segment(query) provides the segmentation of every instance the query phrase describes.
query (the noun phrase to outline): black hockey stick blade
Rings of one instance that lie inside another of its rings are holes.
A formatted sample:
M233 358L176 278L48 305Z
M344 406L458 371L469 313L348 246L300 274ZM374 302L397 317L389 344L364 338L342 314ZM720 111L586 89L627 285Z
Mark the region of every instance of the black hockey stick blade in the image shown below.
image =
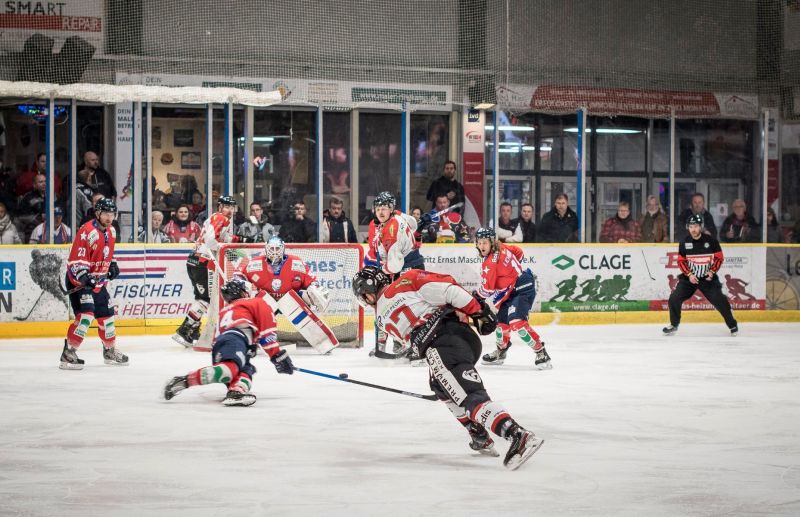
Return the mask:
M351 379L348 376L344 377L321 372L297 367L293 367L295 371L332 379L339 381L346 382L372 388L400 394L424 400L437 401L438 397L434 394L425 395L389 387L379 385L357 380Z

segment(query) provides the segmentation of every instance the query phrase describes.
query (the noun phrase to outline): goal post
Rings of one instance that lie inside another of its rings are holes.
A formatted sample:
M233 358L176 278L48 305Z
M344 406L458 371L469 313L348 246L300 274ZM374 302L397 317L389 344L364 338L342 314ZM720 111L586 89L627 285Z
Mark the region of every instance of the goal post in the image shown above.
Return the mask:
M286 253L297 256L307 264L312 275L316 277L318 282L330 291L331 300L326 312L317 315L328 325L343 347L363 347L363 310L352 291L352 279L363 263L364 249L360 244L346 244L286 243ZM217 306L216 310L224 305L218 287L233 277L234 272L242 262L264 253L264 243L243 244L234 243L221 245L218 254L219 271L215 271L216 296L213 298ZM288 320L282 315L278 315L278 338L281 343L296 343L299 347L308 345Z

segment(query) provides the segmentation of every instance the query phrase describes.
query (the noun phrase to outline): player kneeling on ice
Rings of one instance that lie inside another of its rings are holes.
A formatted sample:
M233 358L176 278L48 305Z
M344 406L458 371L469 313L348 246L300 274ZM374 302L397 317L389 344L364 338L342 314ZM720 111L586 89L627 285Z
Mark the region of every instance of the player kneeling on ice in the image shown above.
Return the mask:
M536 294L535 277L528 268L523 269L521 263L524 255L521 248L498 242L493 228L481 228L476 231L476 247L483 260L481 268L481 283L477 291L477 296L485 299L497 313L498 323L495 333L497 350L483 356L482 363L488 365L503 365L507 351L511 344L511 333L515 334L536 353L535 368L541 370L552 368L550 358L539 335L530 326L528 319Z
M511 442L503 464L510 469L516 469L539 449L543 441L519 425L500 404L491 400L475 367L482 349L481 340L473 330L459 319L457 311L472 318L475 327L483 336L492 333L496 326L496 316L484 301L474 298L450 276L419 270L411 270L403 273L393 282L386 273L375 267L367 266L353 277L353 290L362 306L375 308L378 325L396 339L410 342L415 353L426 359L430 373L430 387L469 433L472 449L491 456L498 456L488 430Z
M116 236L115 231L112 225L117 211L115 203L109 199L99 199L95 206L95 218L81 226L72 245L67 264L66 283L69 289L69 300L76 319L69 326L60 361L60 369L81 370L85 361L77 357L77 350L84 340L87 330L94 319L98 320L98 333L103 345L103 356L105 364L118 365L128 365L128 357L115 349L114 307L110 303L110 297L106 287L107 282L117 277L120 271L113 258Z
M245 282L239 279L233 279L225 284L220 291L227 305L219 311L219 333L212 347L212 365L199 369L184 376L175 377L164 387L164 399L170 400L181 391L192 386L216 383L225 383L228 389L226 397L221 403L226 406L250 406L256 402L256 396L250 392L252 378L257 369L249 362L256 354L258 345L264 350L279 373L292 375L294 369L291 359L286 351L280 349L277 340L274 313L265 299L260 296L250 298Z

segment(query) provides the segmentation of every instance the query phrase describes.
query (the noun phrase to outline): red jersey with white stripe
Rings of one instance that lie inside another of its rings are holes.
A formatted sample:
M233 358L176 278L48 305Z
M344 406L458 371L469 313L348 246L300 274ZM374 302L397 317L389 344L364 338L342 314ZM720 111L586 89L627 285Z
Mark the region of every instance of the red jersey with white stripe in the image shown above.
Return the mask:
M477 300L450 276L422 270L413 269L404 273L381 293L376 305L377 324L391 335L404 341L408 340L413 329L422 324L438 310L450 306L466 314L473 314L481 311L481 307Z
M256 287L269 293L273 298L278 299L291 290L296 291L306 289L316 280L303 260L296 256L287 254L281 264L274 266L268 261L265 255L258 255L242 261L237 268L233 276L245 279Z
M210 218L205 221L195 246L195 252L199 253L202 245L208 247L212 252L216 252L220 244L234 242L234 226L232 218L226 217L222 212L215 212Z
M414 234L417 228L416 220L411 216L395 210L391 217L384 223L378 223L373 219L370 223L368 237L368 248L365 260L365 264L375 264L379 263L384 272L395 275L403 269L405 258L410 252L420 247L421 243L415 239Z
M220 309L219 314L219 334L234 329L246 329L252 332L253 344L259 344L271 358L280 351L278 344L276 332L277 328L274 313L265 299L260 296L250 298L244 298L236 300Z
M493 303L498 306L508 297L522 272L521 262L524 256L522 249L516 246L499 243L498 251L489 254L483 261L481 268L481 283L478 289L478 294L484 298L491 298ZM494 299L495 295L499 295L498 300Z
M115 246L116 234L112 224L103 230L97 219L92 219L79 228L71 248L67 263L68 277L74 286L81 284L74 279L80 271L85 270L91 275L98 277L107 275L113 256Z

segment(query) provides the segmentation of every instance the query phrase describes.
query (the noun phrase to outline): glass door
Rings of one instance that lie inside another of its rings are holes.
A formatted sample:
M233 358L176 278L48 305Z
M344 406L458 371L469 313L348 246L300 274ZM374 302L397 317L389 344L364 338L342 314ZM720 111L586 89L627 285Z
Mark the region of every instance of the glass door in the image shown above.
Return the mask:
M597 179L598 193L597 200L596 237L600 235L601 228L606 220L616 215L619 203L624 201L629 203L632 218L638 220L643 211L645 204L645 178L613 178L601 177Z

